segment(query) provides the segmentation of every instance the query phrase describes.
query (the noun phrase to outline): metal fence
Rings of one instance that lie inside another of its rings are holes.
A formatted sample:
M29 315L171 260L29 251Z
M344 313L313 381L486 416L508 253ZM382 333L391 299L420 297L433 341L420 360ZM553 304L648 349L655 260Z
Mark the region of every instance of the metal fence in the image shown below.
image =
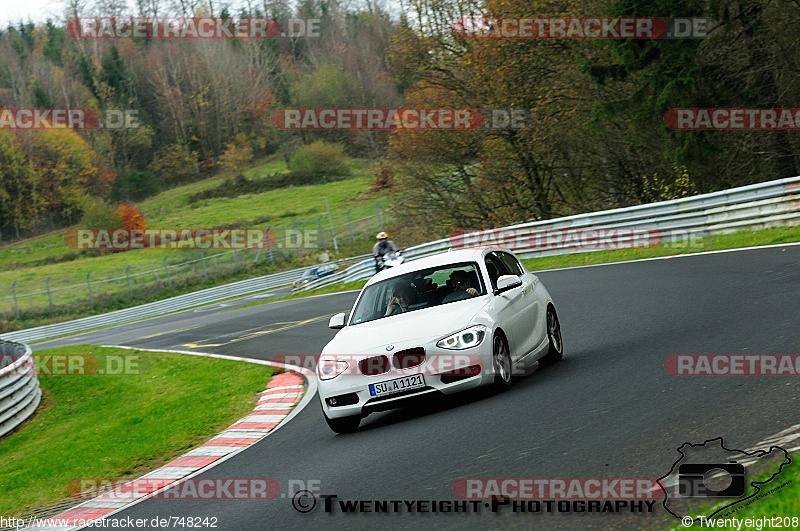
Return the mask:
M800 176L681 199L522 224L493 230L498 234L511 229L545 230L555 228L622 227L655 229L661 232L665 241L675 241L740 230L763 228L778 225L800 223ZM203 304L286 285L299 276L303 268L224 285L155 302L91 317L3 334L2 338L21 341L33 341L154 316ZM370 278L374 271L374 263L370 255L362 255L347 260L353 264L336 274L308 283L300 289L304 291L324 286ZM444 251L452 247L453 242L448 238L405 249L404 256L411 260ZM525 258L575 252L574 248L565 247L516 249L517 254Z
M220 251L188 250L172 251L148 250L139 252L153 253L154 258L129 264L115 265L111 268L77 269L64 262L65 273L55 276L26 278L22 273L19 279L0 285L0 315L19 318L21 313L28 311L56 310L59 306L92 304L100 298L133 296L135 292L147 289L162 289L191 281L229 274L240 268L256 264L273 264L300 255L327 251L330 256L336 255L339 247L372 236L382 228L387 211L382 209L381 200L332 214L324 214L277 227L266 227L274 232L277 241L270 247ZM119 253L112 259L122 261L126 260L126 253Z
M335 251L340 247L350 243L373 237L377 231L384 229L385 219L389 211L387 202L378 200L374 203L366 204L339 212L329 214L320 214L315 218L297 222L275 229L279 246L286 252L302 253L303 248L307 249Z
M35 365L31 348L27 345L4 340L0 340L0 437L10 432L32 415L41 400L41 391L35 369Z
M188 308L202 304L214 302L231 297L253 293L287 285L300 276L306 268L302 268L227 284L158 301L94 316L7 333L0 336L3 339L26 341L33 341L55 337L60 335L102 327L165 314L174 311Z
M504 242L504 234L513 234L515 238L520 234L540 232L546 234L554 229L585 229L594 228L637 229L653 231L661 241L670 242L691 241L705 236L784 225L800 224L800 177L789 178L680 199L520 224L475 233L475 244L480 246L484 242ZM563 239L559 241L546 241L546 245L511 246L519 257L528 258L604 250L608 247L596 246L581 247ZM367 279L374 275L374 263L371 258L362 261L341 272L304 285L297 291L306 291L329 285ZM405 249L403 254L407 261L442 252L466 243L462 233L456 237L434 241ZM522 240L528 244L538 240L528 237Z

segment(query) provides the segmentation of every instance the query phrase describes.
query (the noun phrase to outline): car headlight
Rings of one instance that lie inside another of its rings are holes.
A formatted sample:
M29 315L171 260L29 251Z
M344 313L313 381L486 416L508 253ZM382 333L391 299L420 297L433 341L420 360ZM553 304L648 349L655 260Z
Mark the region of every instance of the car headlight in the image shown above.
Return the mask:
M320 358L317 368L318 375L321 380L328 380L336 377L346 371L349 366L347 362L330 358Z
M437 342L437 346L444 349L461 350L477 346L482 342L486 334L487 327L483 325L476 325L444 338Z

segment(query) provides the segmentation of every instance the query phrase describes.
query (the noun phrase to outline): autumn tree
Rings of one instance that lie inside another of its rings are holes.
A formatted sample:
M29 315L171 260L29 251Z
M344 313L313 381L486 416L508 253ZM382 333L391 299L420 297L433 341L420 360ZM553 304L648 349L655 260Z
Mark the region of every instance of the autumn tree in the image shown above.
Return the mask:
M300 182L310 182L322 179L336 179L350 174L350 168L348 164L348 158L345 154L343 145L316 141L299 149L291 158L288 166L291 172L292 177Z
M43 204L44 211L51 223L66 221L74 221L80 213L80 207L87 195L90 183L98 174L96 155L84 139L77 133L71 130L42 130L29 135L26 141L30 154L30 162L38 175L35 190Z
M220 156L219 163L220 167L229 171L238 171L248 162L253 159L253 151L251 146L246 142L244 138L240 138L238 142L234 141L227 143L224 153Z
M140 213L135 207L125 204L120 204L117 210L117 214L122 222L122 227L128 230L146 230L147 226L147 222L145 216Z
M26 228L34 222L42 206L36 191L36 183L37 177L34 167L30 165L16 140L14 133L10 131L0 130L0 226L13 226L18 237L20 228Z
M794 29L800 20L800 9L796 3L788 1L749 0L713 3L690 0L614 0L608 12L614 16L669 16L700 17L718 21L710 26L708 36L701 39L666 39L608 42L605 47L612 53L596 58L587 65L587 71L595 82L609 90L596 107L595 124L604 133L598 137L621 179L614 179L612 187L638 202L647 202L659 197L658 187L651 184L656 173L662 182L678 183L686 174L698 192L711 191L763 180L767 175L774 177L795 176L800 169L799 144L792 131L743 131L733 134L729 131L670 131L663 124L664 113L671 108L723 107L728 108L792 108L800 95L800 79L786 72L798 72L800 45L794 35Z
M483 14L492 17L522 17L530 15L530 2L523 0L482 2L425 2L415 3L416 10L396 37L389 58L398 83L408 87L405 93L409 103L415 107L486 109L484 126L478 130L460 131L420 131L398 130L391 136L394 155L408 165L424 167L408 171L410 188L419 190L420 205L441 211L449 222L459 224L496 224L548 218L569 208L569 189L587 178L581 170L586 134L581 125L591 117L591 83L579 72L583 54L582 43L529 39L474 39L461 36L454 32L454 21ZM539 3L537 7L554 16L578 16L587 9L586 4L565 0ZM509 128L493 122L491 109L524 111L526 118L524 128ZM440 171L425 173L424 164L440 165Z
M165 148L157 154L150 166L150 171L163 183L169 185L190 182L196 179L198 175L198 162L197 155L185 145L181 144L174 144Z

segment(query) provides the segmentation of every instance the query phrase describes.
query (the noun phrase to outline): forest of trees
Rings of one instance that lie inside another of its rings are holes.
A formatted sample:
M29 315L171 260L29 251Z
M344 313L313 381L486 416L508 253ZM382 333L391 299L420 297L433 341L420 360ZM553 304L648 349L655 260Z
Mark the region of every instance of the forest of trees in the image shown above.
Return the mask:
M184 0L66 1L63 19L37 25L22 22L0 30L0 108L74 108L135 110L141 128L74 131L0 130L0 228L4 236L34 233L76 222L93 201L133 201L174 185L195 180L251 159L272 155L288 158L299 148L316 141L341 144L349 155L375 160L403 195L412 223L453 227L487 226L661 200L798 174L800 143L797 131L676 131L665 127L664 113L673 107L800 108L800 40L797 33L800 5L796 0L407 0L385 4L371 1L303 0L299 2L245 0L234 5ZM616 16L707 17L720 22L715 31L703 39L613 40L472 39L454 34L454 20L474 16ZM463 131L280 131L270 124L271 111L284 108L524 108L535 118L528 128ZM130 39L76 40L66 30L67 20L78 16L136 16L197 15L321 19L319 37L189 40Z

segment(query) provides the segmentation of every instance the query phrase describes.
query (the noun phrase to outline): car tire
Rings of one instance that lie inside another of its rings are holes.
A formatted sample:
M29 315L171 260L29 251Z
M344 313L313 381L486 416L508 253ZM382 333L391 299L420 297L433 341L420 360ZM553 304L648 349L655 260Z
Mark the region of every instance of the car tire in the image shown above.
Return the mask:
M493 349L492 362L494 366L495 379L494 384L497 389L502 390L509 388L512 384L512 364L509 347L505 338L502 334L498 333L494 335L493 344Z
M540 366L545 366L553 364L559 361L563 358L563 343L559 320L555 309L552 305L548 305L546 323L549 345L548 353L539 360Z
M351 433L357 429L361 420L361 416L351 416L331 419L326 416L323 410L323 415L325 418L326 422L331 430L339 434Z

